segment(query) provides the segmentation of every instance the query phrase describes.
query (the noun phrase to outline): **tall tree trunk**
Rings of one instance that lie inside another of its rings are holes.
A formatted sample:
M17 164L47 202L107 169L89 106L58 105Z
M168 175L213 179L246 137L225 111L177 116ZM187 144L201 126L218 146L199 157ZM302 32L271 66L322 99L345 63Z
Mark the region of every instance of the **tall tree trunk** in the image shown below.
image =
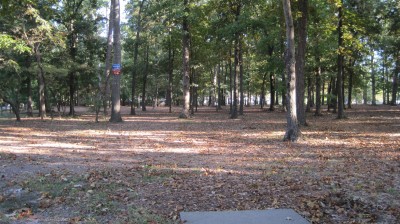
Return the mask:
M239 45L238 41L239 37L235 37L237 38L235 41L234 61L234 70L232 74L233 75L232 80L232 105L232 109L230 118L232 119L236 119L238 116L238 94L239 96L238 88L238 84L240 72L240 67L239 60L240 62L239 48L238 44ZM237 36L240 34L236 34Z
M398 78L400 71L400 52L399 50L396 54L396 67L393 75L392 90L392 96L391 105L393 106L397 105L397 101L398 83Z
M45 81L44 72L42 64L42 60L40 50L40 43L35 43L34 46L34 54L35 52L36 61L38 65L38 75L39 95L39 115L41 118L42 121L46 116L46 107L45 100L46 102L45 85Z
M270 104L269 111L274 111L275 107L275 75L272 71L270 74Z
M348 104L347 102L348 109L351 109L352 107L352 98L353 86L354 72L353 68L355 63L355 60L350 59L349 65L350 63L349 73L348 71L349 75L348 92Z
M144 70L142 84L143 84L142 89L142 111L146 111L146 92L147 78L148 74L149 56L149 46L147 46L146 51L145 72Z
M386 77L386 100L387 104L390 104L390 84L389 79L390 81L390 75L388 71L388 67L386 63L387 63L387 56L386 54L384 60L385 66L384 66Z
M338 48L339 46L337 64L338 69L337 76L337 82L336 86L337 90L337 97L338 95L337 101L338 105L337 118L340 119L345 118L343 101L344 103L344 98L342 90L343 82L343 65L344 61L343 50L343 32L342 28L343 22L343 0L341 0L341 4L339 7L338 17L339 21L337 31L338 29Z
M30 75L31 74L28 74L27 81L27 92L28 96L27 105L27 116L29 117L33 117L33 113L32 102L33 104L32 95L32 81Z
M232 55L232 49L230 49L229 54L228 64L229 68L229 81L230 93L229 98L230 112L231 117L233 113L233 104L234 86L234 71L232 67L232 59L231 61Z
M134 62L133 60L134 67L132 71L131 90L131 101L130 114L132 115L136 115L135 108L135 102L136 82L137 72L138 66L137 68L138 62L138 50L140 42L140 35L142 27L141 23L142 21L141 16L145 0L142 0L139 7L139 10L137 18L137 26L136 37L134 47Z
M321 67L319 66L320 62L320 58L318 56L316 60L318 67L316 69L316 91L315 89L316 95L316 103L315 116L320 116L321 114L321 79Z
M169 40L168 59L169 63L168 68L168 83L167 96L166 103L168 107L169 105L169 113L172 113L172 100L173 82L173 67L175 51L172 48L172 43L171 32L169 32Z
M367 89L368 87L366 83L363 87L362 97L363 99L363 104L366 105L368 104L368 89ZM363 80L367 80L367 76L364 72L363 76Z
M265 104L266 86L265 88L267 76L268 73L266 73L268 72L264 73L262 81L261 94L260 99L260 103L261 109L263 109Z
M74 111L75 105L75 93L76 89L75 82L76 77L75 72L75 68L72 68L72 72L71 70L68 75L69 93L69 99L70 97L69 104L70 109L69 114L69 116L75 116L75 109ZM77 51L77 35L75 32L74 21L71 21L70 27L69 30L70 34L68 35L69 47L69 53L72 60L74 62L76 61Z
M113 27L114 19L113 12L114 14L113 5L111 1L110 3L109 24L108 24L107 45L105 67L104 74L105 80L103 84L102 90L103 100L103 111L104 115L107 115L107 111L109 98L110 94L110 79L111 73L110 75L111 69L111 61L113 42Z
M239 87L238 89L239 80L241 72L241 36L240 32L237 31L235 34L235 40L234 47L235 45L234 54L234 67L235 67L233 75L233 87L232 112L230 118L235 120L238 116L238 107ZM241 11L241 7L240 3L238 3L234 6L236 7L235 12L236 13L235 18L235 22L237 23L239 22L239 18Z
M221 92L221 65L222 64L218 63L217 68L217 90L218 88L217 97L217 111L221 110L222 109L221 104L222 95Z
M308 0L299 0L298 2L301 15L298 20L298 45L296 57L296 81L297 115L298 121L300 125L307 125L306 122L305 108L304 104L305 98L305 57L306 53L307 35L307 28L308 6Z
M285 61L285 69L287 76L287 125L286 132L284 136L284 141L297 141L300 135L300 131L298 122L297 118L297 114L296 93L296 70L295 49L294 30L293 19L291 9L290 0L282 0L285 18L286 26L286 33L287 39Z
M190 59L190 34L188 21L189 9L188 0L184 0L184 13L182 27L183 32L182 39L182 43L183 51L182 49L183 57L182 73L183 75L183 107L181 112L179 116L181 118L189 118L190 114Z
M375 106L376 106L376 76L375 72L374 57L374 53L372 50L371 61L371 75L372 91L372 105Z
M312 82L311 75L307 75L307 101L306 110L304 111L309 112L311 112L311 108L313 104L312 88L313 84Z
M239 115L243 115L244 113L244 79L243 74L244 76L243 65L243 57L242 44L241 34L239 37L239 75L239 92L240 102L239 111ZM239 8L238 10L240 10ZM240 15L240 12L239 13Z
M120 0L111 0L113 4L114 16L114 27L113 31L114 47L114 53L113 62L114 60L113 66L120 67L121 65L121 52L120 29ZM121 73L113 75L112 86L112 102L111 115L110 122L122 122L121 112L120 91L120 85Z
M286 72L285 70L281 73L281 77L282 81L281 82L283 87L281 89L282 102L282 106L284 111L287 111L287 92L286 86L287 82L286 77ZM280 45L282 54L283 61L285 61L285 48L284 44L285 44L284 36L285 34L281 35L280 34L281 39L280 41L281 47Z

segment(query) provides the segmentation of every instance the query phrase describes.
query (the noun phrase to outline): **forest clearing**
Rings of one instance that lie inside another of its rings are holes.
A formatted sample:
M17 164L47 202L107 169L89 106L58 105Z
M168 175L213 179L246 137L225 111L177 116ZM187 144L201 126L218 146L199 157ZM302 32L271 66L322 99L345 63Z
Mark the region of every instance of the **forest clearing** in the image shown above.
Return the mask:
M355 105L346 111L348 119L335 119L337 115L324 111L322 116L307 115L309 126L302 128L302 139L296 142L282 141L286 125L285 112L278 110L274 112L263 111L256 107L245 108L245 115L235 119L229 119L228 108L218 112L212 107L200 107L198 112L190 119L177 119L180 108L173 108L173 113L168 113L168 108L160 107L141 112L136 116L127 115L130 108L122 107L123 123L111 123L106 120L95 123L93 113L81 112L77 118L56 117L42 121L38 117L25 118L20 123L5 117L0 119L0 223L179 223L179 211L206 211L281 208L292 208L313 223L399 223L400 216L400 107Z

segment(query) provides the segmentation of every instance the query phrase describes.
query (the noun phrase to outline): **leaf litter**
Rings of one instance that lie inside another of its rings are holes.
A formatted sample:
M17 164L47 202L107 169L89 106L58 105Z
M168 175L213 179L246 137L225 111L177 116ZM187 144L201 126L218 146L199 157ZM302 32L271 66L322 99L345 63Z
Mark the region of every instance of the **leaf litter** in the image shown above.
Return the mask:
M179 211L203 211L292 208L314 223L398 223L400 219L400 138L400 113L397 107L385 107L356 106L347 112L348 120L335 120L335 114L326 113L321 118L308 114L309 127L302 127L303 139L296 143L281 142L285 127L285 113L277 111L272 113L249 107L243 117L234 120L228 119L227 111L213 112L211 108L202 108L189 120L177 120L178 108L170 115L165 108L140 113L136 116L125 116L122 124L111 124L107 122L93 123L94 115L89 113L74 119L58 119L42 122L36 118L28 118L19 124L6 120L0 120L0 171L0 221L14 223L22 223L31 220L41 223L52 222L87 223L179 223Z

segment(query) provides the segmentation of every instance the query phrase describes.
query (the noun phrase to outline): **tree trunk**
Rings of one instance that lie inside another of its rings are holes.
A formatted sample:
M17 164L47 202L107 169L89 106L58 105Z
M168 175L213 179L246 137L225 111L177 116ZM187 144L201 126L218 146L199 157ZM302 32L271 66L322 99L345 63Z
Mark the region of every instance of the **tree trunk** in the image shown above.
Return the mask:
M234 57L234 70L232 74L233 75L232 80L232 106L232 110L230 118L232 119L236 119L238 116L238 94L239 96L238 88L238 84L240 72L240 67L239 60L240 62L239 48L241 48L237 45L239 45L238 41L239 37L237 36L240 34L236 34L235 46Z
M143 81L142 92L142 111L146 111L146 89L148 73L149 57L149 46L147 46L146 50L145 69L143 74L143 78L142 83Z
M286 132L284 136L284 141L297 141L300 135L300 131L296 113L297 109L296 98L296 72L295 49L294 32L293 19L291 9L290 0L282 0L285 18L286 26L286 34L287 40L286 42L285 69L287 76L287 125Z
M319 65L316 69L316 91L315 89L316 95L316 103L315 116L320 116L321 114L321 79L321 68ZM317 58L317 65L321 64L320 63L320 60L318 56Z
M182 73L183 75L183 107L181 112L179 116L179 118L189 118L190 116L190 63L190 49L189 51L190 45L190 34L188 20L189 9L188 0L184 0L184 11L185 15L183 16L182 31L183 29L182 43L183 51L182 49L183 57Z
M103 100L103 112L105 116L107 115L107 111L109 98L110 94L110 83L109 85L111 73L110 75L111 69L111 58L113 43L113 29L114 17L113 12L114 14L113 5L111 1L110 6L109 22L108 26L107 43L106 57L104 74L105 80L103 84L102 90Z
M286 71L284 70L281 74L281 76L282 82L281 82L283 87L281 89L282 102L282 106L284 111L287 111L287 103L286 86L287 82L286 77ZM281 49L283 61L285 61L285 48L284 43L285 45L284 36L285 35L281 35L281 39L282 38L280 42L281 44Z
M140 4L139 9L137 20L137 25L136 38L134 46L134 58L133 65L134 67L132 71L131 90L131 99L130 114L132 115L136 115L135 108L135 99L136 83L137 69L138 62L137 64L138 58L138 51L140 40L140 35L142 27L141 22L141 15L144 3L145 3L145 0L142 0Z
M18 100L15 102L7 98L3 97L2 98L5 103L6 103L10 104L11 108L11 109L15 115L16 117L16 121L19 122L21 121L20 116L20 111L19 104Z
M372 52L371 59L371 75L372 91L372 105L375 106L376 106L376 78L374 62L374 52Z
M46 107L45 100L46 102L45 87L45 81L44 72L41 59L40 47L40 43L35 43L34 46L34 51L39 70L38 71L38 75L39 95L39 115L41 118L42 121L46 116Z
M33 113L32 102L33 104L32 95L32 86L30 74L28 74L27 81L27 92L28 96L27 105L27 116L29 117L33 117Z
M232 112L230 118L235 120L238 116L238 107L239 87L238 89L239 80L241 72L241 36L240 32L236 32L235 35L235 42L234 47L235 45L234 56L234 67L235 67L233 75L233 87ZM241 7L240 3L236 3L236 9L235 14L236 12L235 18L235 22L238 23L239 22L239 18L241 11Z
M270 104L269 111L274 111L275 107L275 75L272 71L270 74Z
M306 110L304 111L309 112L311 112L311 108L313 104L312 88L313 84L312 82L311 75L307 75L307 101Z
M217 111L221 110L222 109L221 104L222 95L221 92L221 65L222 64L218 63L217 68L217 90L218 88L217 97Z
M243 65L243 58L242 43L241 36L239 36L239 74L239 92L240 102L239 111L239 115L243 115L244 113L244 81L243 74L244 76ZM239 8L238 10L240 10Z
M368 92L367 85L364 85L363 88L362 99L363 97L363 104L366 105L368 104ZM367 80L367 78L366 74L363 74L363 80Z
M349 72L348 94L348 104L347 102L348 109L351 109L352 105L352 98L353 86L354 72L353 68L355 63L355 60L350 60L349 64L350 66L348 74Z
M232 49L230 49L229 54L228 64L229 68L229 82L230 92L229 99L230 113L231 117L233 113L233 97L234 87L233 87L235 83L234 82L234 72L232 68L232 59L231 61L232 55Z
M113 62L114 60L113 66L121 66L121 52L120 29L120 0L111 0L113 4L114 16L114 24L113 22L114 27L113 31L114 47L114 53ZM112 98L111 96L112 102L111 115L110 122L122 122L121 112L120 91L120 85L121 73L117 74L113 74L112 87Z
M338 106L337 117L339 119L345 118L343 101L344 103L344 98L342 90L343 82L343 65L344 61L343 50L343 32L342 28L343 20L343 0L341 0L341 6L340 4L338 11L339 9L338 17L339 21L337 31L338 29L338 47L339 47L337 63L338 68L337 77L337 82L336 86L337 90L337 102Z
M169 63L168 72L168 83L167 96L166 103L168 107L169 105L169 113L172 113L172 100L173 82L173 67L175 51L172 48L172 42L171 33L169 33L169 42L168 59Z
M308 0L298 0L299 8L301 15L298 19L298 45L296 57L296 81L297 115L298 121L300 125L307 125L306 123L305 108L304 104L305 98L305 61L307 38L307 28L308 6Z
M267 88L265 88L267 76L268 73L264 73L263 77L261 90L260 103L261 109L263 109L265 104L265 97L266 93L265 89Z
M75 116L75 109L74 111L75 103L75 93L76 89L75 82L76 77L75 74L75 68L72 68L72 72L71 70L68 75L69 93L70 102L69 108L70 106L69 116ZM69 53L72 60L74 62L76 61L77 51L77 35L75 32L73 20L70 25L69 32L71 33L68 35L69 47Z
M392 96L391 105L393 106L397 105L397 101L398 83L398 76L400 72L400 51L398 51L396 55L396 67L393 75L392 90Z

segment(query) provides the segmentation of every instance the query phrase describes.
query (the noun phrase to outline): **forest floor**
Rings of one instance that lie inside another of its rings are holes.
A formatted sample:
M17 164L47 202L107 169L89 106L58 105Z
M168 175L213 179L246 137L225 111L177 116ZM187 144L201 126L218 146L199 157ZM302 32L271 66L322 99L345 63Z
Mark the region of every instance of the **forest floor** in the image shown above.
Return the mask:
M60 117L47 118L44 122L37 118L24 118L20 124L9 118L0 118L0 223L179 223L179 211L247 210L252 209L291 208L314 223L400 223L400 107L355 105L353 109L346 110L347 119L337 120L334 114L326 112L321 116L306 115L309 126L302 128L302 139L295 143L282 142L286 121L284 112L278 110L274 112L262 111L258 108L245 108L245 115L235 119L230 119L226 109L217 113L213 108L200 108L193 118L184 120L178 119L179 107L169 114L167 108L150 109L135 116L128 116L129 107L123 110L123 123L112 124L103 119L98 123L94 123L94 115L81 109L77 118Z

